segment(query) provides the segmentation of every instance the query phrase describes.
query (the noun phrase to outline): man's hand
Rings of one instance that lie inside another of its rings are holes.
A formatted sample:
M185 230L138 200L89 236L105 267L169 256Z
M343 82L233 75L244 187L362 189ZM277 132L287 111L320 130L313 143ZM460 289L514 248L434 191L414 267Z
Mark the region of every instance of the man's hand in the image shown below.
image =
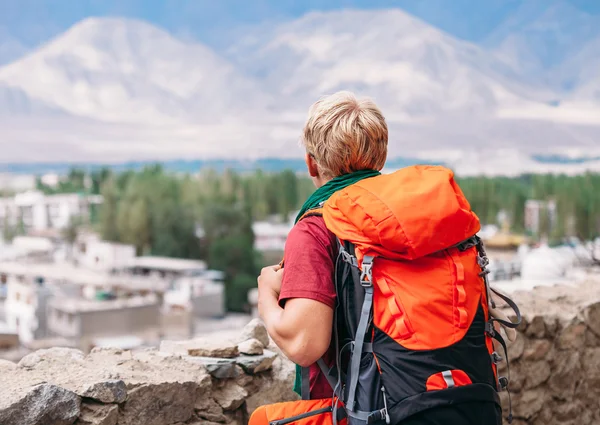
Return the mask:
M260 275L258 278L259 300L261 296L261 291L265 296L267 293L271 293L278 297L281 290L281 286L283 275L283 269L278 265L263 268Z

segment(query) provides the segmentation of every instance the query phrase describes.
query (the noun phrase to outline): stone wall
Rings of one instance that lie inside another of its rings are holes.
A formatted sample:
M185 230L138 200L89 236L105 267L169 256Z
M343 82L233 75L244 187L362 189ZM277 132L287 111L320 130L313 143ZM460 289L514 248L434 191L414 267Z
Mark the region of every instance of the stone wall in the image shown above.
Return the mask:
M154 425L245 424L251 412L261 404L295 399L292 389L294 366L278 354L270 342L263 327L253 320L240 334L182 342L164 341L158 349L127 351L112 349L96 349L87 355L71 348L54 348L35 352L24 357L18 364L0 360L0 373L3 379L0 388L0 425ZM516 341L509 346L512 406L516 425L583 425L600 424L600 282L591 281L576 288L563 287L545 288L515 295L526 317ZM507 394L503 393L505 414L508 410Z
M244 424L252 411L258 406L269 402L293 399L294 366L273 351L263 348L270 343L265 331L254 320L235 341L198 340L181 342L164 341L160 348L135 351L126 351L114 349L94 349L88 356L73 348L54 348L37 351L26 356L18 364L0 360L0 374L2 378L0 389L0 425L155 425Z
M528 293L515 294L526 317L516 340L509 345L510 373L511 381L510 386L514 419L513 424L552 425L600 425L600 280L593 279L575 288L570 287L538 288ZM502 396L504 411L507 416L509 406L507 394L503 392ZM501 376L507 372L503 366Z

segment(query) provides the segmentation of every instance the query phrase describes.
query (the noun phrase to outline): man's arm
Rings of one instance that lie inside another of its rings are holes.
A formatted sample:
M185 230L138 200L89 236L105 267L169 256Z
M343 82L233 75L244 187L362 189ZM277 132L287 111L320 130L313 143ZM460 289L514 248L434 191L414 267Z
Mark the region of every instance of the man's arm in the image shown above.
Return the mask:
M277 345L290 360L299 365L307 367L313 364L323 356L329 347L331 339L331 331L333 320L333 310L328 306L318 301L311 300L307 298L295 298L287 301L285 308L280 308L275 297L270 297L265 303L265 309L263 317L267 330Z
M287 301L283 309L278 304L278 291L273 290L273 286L280 285L282 273L265 273L261 274L262 281L259 285L259 296L258 305L260 314L267 328L268 332L276 344L290 360L301 366L307 367L313 364L323 356L330 345L333 319L333 309L324 303L306 298L294 298Z

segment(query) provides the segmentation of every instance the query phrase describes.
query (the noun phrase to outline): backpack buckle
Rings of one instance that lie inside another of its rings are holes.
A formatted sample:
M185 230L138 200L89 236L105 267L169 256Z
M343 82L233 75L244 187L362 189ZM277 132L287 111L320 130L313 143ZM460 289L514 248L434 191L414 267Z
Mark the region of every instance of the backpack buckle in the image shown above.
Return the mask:
M491 337L494 337L496 333L494 327L493 322L491 321L489 321L485 323L485 333Z
M364 256L362 264L360 279L360 282L363 287L369 287L373 286L372 281L372 270L373 256Z

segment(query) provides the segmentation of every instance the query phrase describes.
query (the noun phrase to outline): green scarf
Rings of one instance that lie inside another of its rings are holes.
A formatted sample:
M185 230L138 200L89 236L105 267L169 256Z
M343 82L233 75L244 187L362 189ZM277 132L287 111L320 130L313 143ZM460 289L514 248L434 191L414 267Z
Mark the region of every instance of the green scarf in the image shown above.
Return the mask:
M347 187L363 179L380 175L380 172L375 170L362 170L340 176L339 176L331 180L321 187L316 190L306 201L303 205L295 220L296 224L300 219L308 210L320 207L322 203L328 200L334 193ZM301 396L301 367L296 364L296 372L294 386L294 391Z
M296 218L295 221L297 223L306 211L316 208L329 199L334 193L347 187L363 179L380 175L380 172L375 170L362 170L336 177L318 189L306 200Z

